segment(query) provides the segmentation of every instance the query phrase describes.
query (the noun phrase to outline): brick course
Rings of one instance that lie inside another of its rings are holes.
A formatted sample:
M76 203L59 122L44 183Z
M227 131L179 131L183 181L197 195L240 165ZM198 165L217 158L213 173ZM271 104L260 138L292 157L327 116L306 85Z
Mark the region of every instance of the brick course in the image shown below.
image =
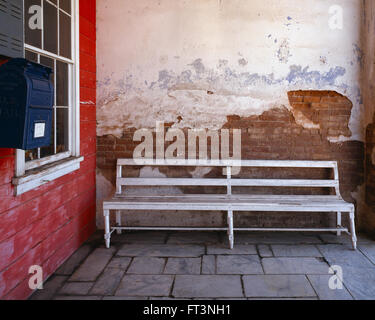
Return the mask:
M327 137L351 136L348 126L352 104L347 98L333 91L294 91L288 93L292 110L283 107L270 110L258 116L242 117L235 115L228 115L227 122L222 128L229 129L240 129L242 137L242 159L283 159L306 160L337 160L339 165L341 193L347 201L355 202L351 195L364 180L364 144L359 141L348 141L341 143L331 143ZM117 158L132 158L134 147L140 143L132 141L135 129L126 127L121 138L110 136L97 136L97 167L104 176L114 184L115 180L115 166ZM292 216L287 214L280 213L273 215L256 214L244 215L237 219L237 223L268 226L273 225L295 225L300 226L328 224L330 220L326 215L312 215L301 214ZM319 125L319 129L306 129L296 122L294 115L295 110L301 112L310 120ZM162 168L161 171L169 176L174 175L174 170L170 168ZM214 169L207 175L211 176L220 175L220 171ZM327 172L314 172L315 178L319 175L326 178ZM183 192L194 192L195 188L186 188ZM215 188L204 188L209 192L215 192ZM266 171L264 177L271 177L271 173ZM280 190L274 189L269 192L275 193ZM298 170L290 174L298 175ZM184 132L187 137L187 131L185 127ZM189 172L184 173L189 177Z

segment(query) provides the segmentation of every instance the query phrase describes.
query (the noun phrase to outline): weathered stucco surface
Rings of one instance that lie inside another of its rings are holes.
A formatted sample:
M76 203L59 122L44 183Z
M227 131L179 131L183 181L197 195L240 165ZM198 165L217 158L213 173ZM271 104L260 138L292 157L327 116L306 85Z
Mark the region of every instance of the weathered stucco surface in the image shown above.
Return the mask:
M357 0L341 0L340 4L344 10L344 25L342 30L330 30L329 25L329 8L338 2L331 0L290 0L199 0L187 1L165 0L158 1L100 0L98 7L98 136L109 134L121 136L124 127L155 127L155 121L175 122L178 127L221 128L228 114L243 116L258 115L269 109L284 105L290 109L286 93L290 90L327 89L336 91L348 97L354 104L350 125L353 139L363 140L361 93L359 85L359 71L362 60L360 37L361 2ZM304 125L305 119L296 119ZM305 126L310 127L311 123L306 121Z
M154 1L140 0L99 0L98 4L97 27L98 47L97 136L121 138L127 129L154 128L157 121L169 123L174 127L191 128L220 129L228 123L228 116L237 116L242 120L253 116L260 117L269 110L288 110L302 129L324 131L323 142L339 149L354 141L365 141L366 126L373 121L368 118L374 112L363 104L373 98L360 71L370 66L365 58L363 31L364 9L369 1L349 0L340 0L339 4L343 10L343 30L331 29L328 24L333 14L329 12L330 6L338 4L336 0L165 0ZM347 98L350 105L348 117L344 122L346 129L337 134L334 130L326 130L327 123L309 116L309 111L288 102L288 92L296 90L331 90ZM98 202L113 189L112 169L98 167ZM351 194L359 203L363 197L363 186ZM200 217L197 223L207 223L214 221L211 217ZM158 222L158 217L145 216L143 221ZM143 219L135 217L127 221L136 223ZM99 208L98 222L102 221ZM293 155L302 159L304 155Z

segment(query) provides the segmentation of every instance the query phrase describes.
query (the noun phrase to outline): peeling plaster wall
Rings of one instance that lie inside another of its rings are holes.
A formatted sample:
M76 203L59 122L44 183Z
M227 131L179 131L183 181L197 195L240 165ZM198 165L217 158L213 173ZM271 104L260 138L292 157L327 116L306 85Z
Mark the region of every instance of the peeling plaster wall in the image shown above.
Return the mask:
M363 42L360 32L364 2L356 0L340 0L344 15L344 30L330 30L328 23L330 6L338 4L335 0L203 0L162 0L158 1L98 0L97 32L98 44L97 133L98 137L129 140L125 133L130 130L142 128L155 128L156 121L164 121L173 127L219 129L227 124L229 114L244 118L255 116L260 117L269 110L288 110L294 117L295 122L302 128L310 130L327 130L323 143L336 144L339 149L342 142L365 141L365 130L368 120L364 111L361 87L361 69L364 63L362 46ZM351 103L349 117L345 122L347 130L338 134L321 126L321 121L313 121L302 109L298 109L290 104L287 93L294 90L332 90L348 98ZM99 175L97 189L100 194L109 193L108 181L114 182L111 176L114 169L100 164L102 159L98 159ZM123 154L129 156L129 147L118 145ZM355 198L363 198L363 191L357 191ZM107 151L111 152L116 148L112 144Z
M361 123L361 97L359 85L359 72L362 55L359 32L361 13L360 0L345 0L339 1L344 10L344 30L331 30L328 25L330 16L328 8L338 2L331 0L299 0L297 6L295 0L203 0L184 1L168 0L154 1L100 0L98 6L98 135L114 134L121 137L124 127L155 127L155 121L175 122L179 115L182 119L177 126L187 127L219 128L225 123L228 113L243 116L257 115L276 106L284 105L289 108L286 91L300 89L332 89L345 95L355 104L350 125L354 139L363 140L364 132ZM214 95L207 95L207 90L212 91Z

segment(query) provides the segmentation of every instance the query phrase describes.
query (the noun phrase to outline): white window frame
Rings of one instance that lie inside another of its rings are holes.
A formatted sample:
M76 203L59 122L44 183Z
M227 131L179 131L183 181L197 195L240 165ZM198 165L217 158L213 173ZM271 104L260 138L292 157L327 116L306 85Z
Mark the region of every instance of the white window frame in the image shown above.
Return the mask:
M15 178L12 180L15 187L15 194L19 195L38 187L79 169L80 165L84 158L80 156L80 92L79 33L79 0L72 0L71 16L75 26L71 29L74 48L72 59L67 59L62 57L29 45L25 44L25 49L43 54L43 51L46 55L58 60L72 64L72 67L69 68L72 72L71 76L73 84L70 88L70 100L72 104L72 108L69 118L70 131L69 138L69 151L57 154L40 159L27 162L25 160L25 150L16 150Z

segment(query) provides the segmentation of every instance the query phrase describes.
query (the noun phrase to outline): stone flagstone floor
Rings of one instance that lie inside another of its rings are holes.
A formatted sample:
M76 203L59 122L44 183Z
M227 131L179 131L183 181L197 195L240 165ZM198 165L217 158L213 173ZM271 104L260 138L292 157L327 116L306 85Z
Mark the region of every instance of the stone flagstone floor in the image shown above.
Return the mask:
M102 232L98 232L69 258L44 285L44 289L34 293L30 299L41 300L86 300L205 299L324 299L375 299L375 241L359 235L358 251L352 251L349 237L345 235L338 237L333 234L287 233L236 233L234 250L227 249L226 233L194 232L135 232L113 235L111 249L106 249L103 244ZM331 290L328 285L330 277L329 266L338 266L343 269L343 289Z

